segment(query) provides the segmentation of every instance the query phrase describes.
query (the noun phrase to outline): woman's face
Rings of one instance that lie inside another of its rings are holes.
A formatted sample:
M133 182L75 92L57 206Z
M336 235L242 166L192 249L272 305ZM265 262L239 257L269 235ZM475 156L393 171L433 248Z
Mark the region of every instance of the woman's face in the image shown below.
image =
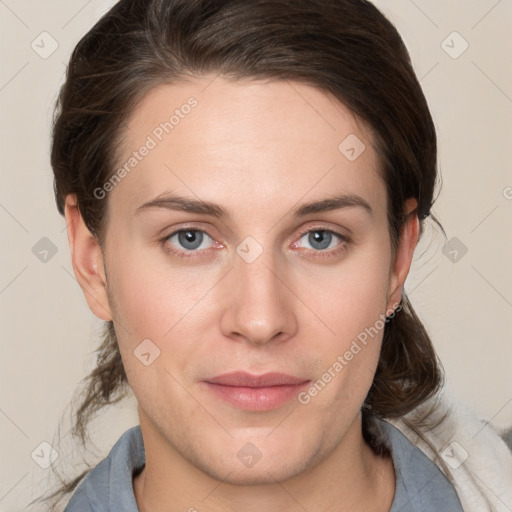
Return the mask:
M297 83L252 81L234 82L211 76L152 89L134 110L124 130L122 147L118 155L118 179L95 193L107 200L109 213L104 260L99 259L98 276L105 267L108 295L97 285L90 306L99 317L114 322L129 383L139 403L139 413L147 445L182 458L213 477L239 483L257 483L290 477L316 465L360 430L359 410L372 382L379 357L385 317L397 307L417 238L413 222L401 242L396 260L392 260L386 210L386 188L379 174L379 162L369 134L346 107L317 89ZM207 384L215 378L234 371L258 375L276 372L294 377L298 385L251 387Z

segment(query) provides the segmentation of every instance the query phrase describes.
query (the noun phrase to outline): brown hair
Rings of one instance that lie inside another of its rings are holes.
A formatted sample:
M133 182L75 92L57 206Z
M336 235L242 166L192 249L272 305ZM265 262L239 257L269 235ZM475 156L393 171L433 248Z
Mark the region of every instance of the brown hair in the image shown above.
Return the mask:
M59 212L63 214L66 195L76 193L79 209L87 226L103 247L108 201L96 198L93 191L108 180L116 168L116 150L122 142L123 124L143 95L158 84L175 82L184 77L216 73L233 80L248 79L292 80L310 85L333 95L371 128L387 189L389 231L394 255L405 219L404 204L406 199L416 197L422 234L424 220L430 215L437 176L437 146L435 129L428 106L405 46L396 29L373 4L365 0L121 0L82 38L73 51L57 103L54 121L51 161L55 176L54 189ZM368 417L401 417L434 395L442 384L442 371L427 332L404 293L401 311L386 323L381 354L374 380L363 406L365 439L380 453L385 454L372 439ZM72 431L84 445L87 426L95 412L125 396L129 389L118 347L114 324L108 321L101 346L97 350L97 366L85 380ZM49 497L61 496L72 491L87 472L86 470Z

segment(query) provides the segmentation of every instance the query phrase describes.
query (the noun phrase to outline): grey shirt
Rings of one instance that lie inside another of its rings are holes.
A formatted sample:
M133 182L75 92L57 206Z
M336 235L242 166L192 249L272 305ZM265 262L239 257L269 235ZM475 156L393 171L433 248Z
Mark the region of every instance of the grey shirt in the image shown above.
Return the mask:
M77 487L63 512L139 512L137 506L133 489L133 475L139 473L145 464L145 451L140 426L135 426L126 431L112 448L108 456L92 469ZM378 420L390 444L396 476L395 495L390 512L463 512L459 499L453 487L440 470L421 450L413 445L396 427L384 421Z

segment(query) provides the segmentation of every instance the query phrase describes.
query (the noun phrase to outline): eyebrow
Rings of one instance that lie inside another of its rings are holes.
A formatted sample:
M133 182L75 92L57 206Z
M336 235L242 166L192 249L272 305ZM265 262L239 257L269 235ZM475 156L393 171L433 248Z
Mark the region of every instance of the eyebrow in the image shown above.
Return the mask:
M223 207L214 203L168 193L164 193L150 201L143 204L136 209L135 214L154 208L165 208L173 210L206 215L225 220L231 219L231 215L229 211ZM360 208L372 217L374 213L373 210L368 202L360 196L353 194L343 194L321 200L303 204L291 210L291 214L295 217L302 217L315 213L319 213L347 208Z

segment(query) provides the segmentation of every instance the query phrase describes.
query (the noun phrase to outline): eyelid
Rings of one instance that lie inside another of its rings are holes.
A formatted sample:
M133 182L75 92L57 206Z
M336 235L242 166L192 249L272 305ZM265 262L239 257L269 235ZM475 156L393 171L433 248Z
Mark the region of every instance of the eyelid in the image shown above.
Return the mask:
M301 231L299 237L301 237L311 232L319 231L323 231L331 233L336 235L344 239L349 239L349 236L339 232L339 231L326 225L313 225L315 226L310 226Z
M195 231L204 233L209 236L212 240L216 241L216 237L211 234L209 229L202 226L194 225L196 224L190 224L186 223L186 224L176 227L168 234L162 236L161 239L166 240L179 233L185 231ZM161 232L165 232L164 228Z

